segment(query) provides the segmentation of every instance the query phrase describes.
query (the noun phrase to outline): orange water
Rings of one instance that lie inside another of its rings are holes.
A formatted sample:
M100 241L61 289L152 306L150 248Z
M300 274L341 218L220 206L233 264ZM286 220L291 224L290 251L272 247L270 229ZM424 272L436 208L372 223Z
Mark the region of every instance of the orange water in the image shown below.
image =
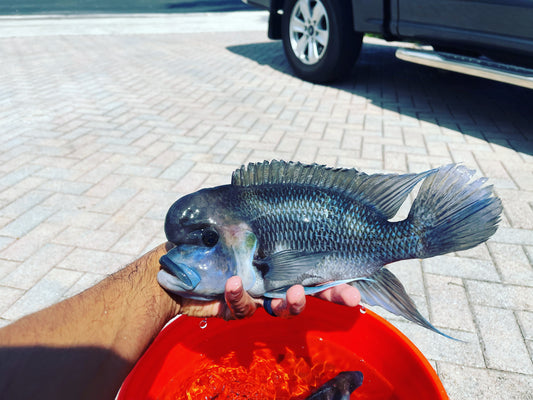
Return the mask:
M336 345L317 341L307 349L300 348L296 351L288 347L279 354L275 354L269 347L261 347L253 350L250 364L246 365L240 363L234 351L229 352L217 360L205 359L196 366L192 375L184 380L182 376L176 376L170 379L158 399L165 400L250 399L290 399L299 400L304 399L327 381L343 371L356 369L364 373L363 385L352 394L351 399L368 400L394 400L393 389L385 378L358 356Z

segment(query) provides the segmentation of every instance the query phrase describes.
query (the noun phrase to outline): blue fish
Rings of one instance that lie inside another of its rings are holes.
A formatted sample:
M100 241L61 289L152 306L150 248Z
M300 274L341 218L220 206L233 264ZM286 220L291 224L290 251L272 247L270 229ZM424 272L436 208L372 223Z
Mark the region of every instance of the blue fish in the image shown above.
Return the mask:
M345 371L340 373L335 377L328 381L320 387L312 394L304 400L349 400L352 392L362 385L363 381L363 373L359 371Z
M245 289L253 296L284 297L287 289L294 284L302 284L309 295L342 283L348 283L360 290L363 302L384 307L389 311L442 334L421 315L400 282L385 266L399 260L430 257L471 248L485 241L496 231L502 209L501 201L492 194L492 187L485 185L486 178L472 179L474 172L461 165L448 165L420 173L402 174L366 174L353 169L336 169L321 165L279 161L265 162L246 165L234 172L231 184L201 190L178 199L170 208L166 216L165 231L168 240L177 246L160 259L162 266L157 279L165 289L181 296L203 300L219 298L223 293L226 279L237 274L242 278ZM405 220L391 221L411 191L421 182L421 187Z

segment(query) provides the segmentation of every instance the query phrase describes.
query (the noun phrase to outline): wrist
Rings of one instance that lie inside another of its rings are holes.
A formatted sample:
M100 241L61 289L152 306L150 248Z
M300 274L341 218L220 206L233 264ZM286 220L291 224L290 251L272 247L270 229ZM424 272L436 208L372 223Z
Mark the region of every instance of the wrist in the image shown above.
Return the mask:
M161 256L167 252L166 244L162 244L142 256L112 276L111 282L114 291L123 300L116 303L120 305L120 317L114 319L117 325L114 330L117 334L114 341L113 346L116 352L126 359L135 362L138 358L169 320L180 312L180 298L174 299L160 286L157 280L157 274L160 268L159 260Z

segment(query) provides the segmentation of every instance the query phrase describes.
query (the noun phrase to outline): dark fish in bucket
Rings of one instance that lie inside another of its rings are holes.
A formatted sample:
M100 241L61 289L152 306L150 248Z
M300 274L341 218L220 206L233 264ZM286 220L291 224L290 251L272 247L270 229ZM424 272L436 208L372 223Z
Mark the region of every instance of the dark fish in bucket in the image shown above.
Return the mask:
M349 400L351 393L355 391L363 382L363 373L359 371L345 371L340 373L335 377L327 382L316 390L313 394L306 398L305 400Z
M279 161L248 164L235 171L230 185L204 189L181 198L172 205L166 216L165 231L168 240L177 246L161 258L162 268L158 275L159 283L168 291L190 298L209 300L222 296L226 279L234 275L241 276L245 288L252 296L283 297L290 285L303 284L308 295L342 283L349 283L360 290L364 303L378 306L440 333L418 311L399 280L384 265L400 260L429 257L471 248L485 241L496 231L502 208L500 200L492 195L492 186L485 186L486 178L471 180L474 172L460 165L449 165L416 174L366 174L353 169L334 169L323 166ZM414 187L422 181L422 185L406 219L394 222L390 221Z

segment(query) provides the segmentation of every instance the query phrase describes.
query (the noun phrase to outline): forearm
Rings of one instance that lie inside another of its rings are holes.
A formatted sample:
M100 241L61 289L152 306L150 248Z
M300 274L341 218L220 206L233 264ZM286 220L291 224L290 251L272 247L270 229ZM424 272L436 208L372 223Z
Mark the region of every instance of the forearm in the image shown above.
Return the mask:
M204 317L215 316L227 319L242 318L252 315L262 303L262 299L255 299L246 294L238 277L232 277L226 283L225 301L221 299L208 302L179 298L174 301L158 284L156 276L160 267L159 258L167 252L165 246L161 245L120 271L80 294L46 309L23 318L0 330L0 391L3 397L11 399L114 399L120 385L132 367L167 321L179 313ZM297 285L288 290L286 301L277 298L271 303L276 315L287 316L298 314L305 305L305 295L302 287ZM325 299L347 305L356 305L360 298L357 290L350 286L327 289L319 295Z
M136 361L167 321L179 312L179 307L157 283L156 276L159 266L159 257L167 251L162 245L93 287L78 295L39 312L26 317L0 330L1 359L0 364L0 381L5 386L0 388L3 393L11 388L14 392L36 388L40 398L56 398L60 394L66 398L113 398L120 384ZM14 385L19 377L29 383L25 386ZM48 388L49 393L43 393L43 388ZM34 376L27 376L28 371L33 372ZM43 363L42 357L46 357L47 362Z

